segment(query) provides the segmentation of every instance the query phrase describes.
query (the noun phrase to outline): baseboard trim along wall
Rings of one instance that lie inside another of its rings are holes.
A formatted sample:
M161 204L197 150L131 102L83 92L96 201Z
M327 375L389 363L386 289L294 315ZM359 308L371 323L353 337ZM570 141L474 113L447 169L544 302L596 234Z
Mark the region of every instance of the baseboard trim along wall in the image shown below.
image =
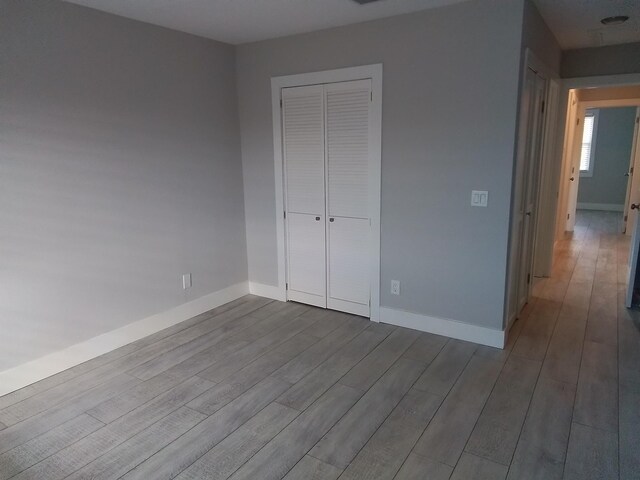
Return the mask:
M105 333L69 347L7 370L0 372L0 396L7 394L120 347L145 337L241 297L249 293L249 282L242 282L217 291L171 309L134 322L109 332Z
M624 212L624 205L620 204L593 203L583 202L579 202L577 205L577 209L590 210L605 211Z
M264 284L255 282L249 282L249 292L255 295L280 301L286 301L286 296L279 287Z
M505 331L497 330L465 323L453 320L434 317L386 307L380 307L380 321L386 323L418 330L453 338L472 342L498 348L504 348L506 340Z

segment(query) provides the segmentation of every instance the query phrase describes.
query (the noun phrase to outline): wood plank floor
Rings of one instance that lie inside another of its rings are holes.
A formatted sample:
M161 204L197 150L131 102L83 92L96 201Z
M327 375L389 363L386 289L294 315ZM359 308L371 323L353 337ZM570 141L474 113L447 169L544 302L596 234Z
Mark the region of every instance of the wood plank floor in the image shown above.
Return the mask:
M537 282L533 299L513 327L505 351L368 321L350 315L248 296L0 398L0 480L10 479L249 479L253 480L418 479L639 479L640 471L640 313L623 308L628 239L616 233L619 215L580 211L575 232L557 245L552 277Z

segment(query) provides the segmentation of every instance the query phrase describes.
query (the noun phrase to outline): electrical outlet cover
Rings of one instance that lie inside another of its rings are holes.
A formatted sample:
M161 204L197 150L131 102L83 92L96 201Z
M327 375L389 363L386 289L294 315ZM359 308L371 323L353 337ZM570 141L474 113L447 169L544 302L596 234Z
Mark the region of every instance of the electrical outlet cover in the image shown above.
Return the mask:
M471 196L471 206L482 207L488 207L488 191L477 191L473 190Z

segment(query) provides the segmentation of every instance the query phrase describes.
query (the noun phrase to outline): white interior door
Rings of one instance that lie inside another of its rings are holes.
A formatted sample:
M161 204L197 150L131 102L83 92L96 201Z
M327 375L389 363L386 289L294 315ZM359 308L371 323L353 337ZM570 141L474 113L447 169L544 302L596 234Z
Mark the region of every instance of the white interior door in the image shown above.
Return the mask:
M530 70L527 81L532 89L529 116L526 155L524 170L525 174L522 205L524 209L522 213L522 235L518 291L518 309L520 310L529 300L531 288L531 276L533 268L534 246L536 217L538 213L536 209L537 203L541 154L543 123L542 106L545 95L546 81Z
M560 91L560 85L558 81L553 79L548 79L547 91L543 116L543 134L541 158L539 195L538 196L535 248L533 271L534 277L550 277L552 268L557 204L558 197L555 185L555 171L554 164L555 148L558 130L558 99Z
M627 290L625 302L626 307L629 308L634 304L634 294L636 290L638 271L638 262L640 246L640 222L638 222L636 217L634 224L631 240L631 246L628 261L628 275ZM637 209L635 209L630 215L637 217L638 216Z
M283 144L285 186L285 214L286 218L288 299L326 308L326 286L325 163L324 90L322 85L287 88L282 90Z
M515 176L511 247L509 262L509 321L514 320L529 299L535 234L535 220L538 192L543 125L542 105L544 98L547 82L530 68L527 68L522 93L519 131L518 136L518 153L516 161Z
M568 192L568 205L566 225L565 230L570 232L574 231L580 175L580 159L582 148L581 148L584 126L585 108L578 103L576 111L577 118L571 153L571 159L570 174L568 179L569 185Z
M371 80L360 80L326 85L326 143L328 236L327 253L328 259L327 282L327 307L360 315L370 316L370 264L371 227L369 207L370 179L370 154Z
M364 316L370 316L370 271L371 221L369 208L371 192L370 182L371 164L371 80L359 80L320 85L286 88L282 89L283 142L287 252L287 299Z
M633 139L632 150L628 175L627 187L623 221L623 233L629 235L634 231L637 215L632 214L630 206L640 204L640 175L633 175L640 167L640 137L639 133L640 125L640 107L636 112L636 120Z

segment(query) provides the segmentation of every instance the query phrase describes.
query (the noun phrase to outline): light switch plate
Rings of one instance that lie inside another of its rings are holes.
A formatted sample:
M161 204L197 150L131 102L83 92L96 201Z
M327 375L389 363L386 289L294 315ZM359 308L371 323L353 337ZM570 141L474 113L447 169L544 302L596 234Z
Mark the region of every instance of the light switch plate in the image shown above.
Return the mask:
M187 289L191 287L192 286L192 282L191 273L186 273L188 274L183 274L182 278L183 288L183 289Z
M479 191L473 190L471 196L471 206L482 207L488 207L488 191Z

